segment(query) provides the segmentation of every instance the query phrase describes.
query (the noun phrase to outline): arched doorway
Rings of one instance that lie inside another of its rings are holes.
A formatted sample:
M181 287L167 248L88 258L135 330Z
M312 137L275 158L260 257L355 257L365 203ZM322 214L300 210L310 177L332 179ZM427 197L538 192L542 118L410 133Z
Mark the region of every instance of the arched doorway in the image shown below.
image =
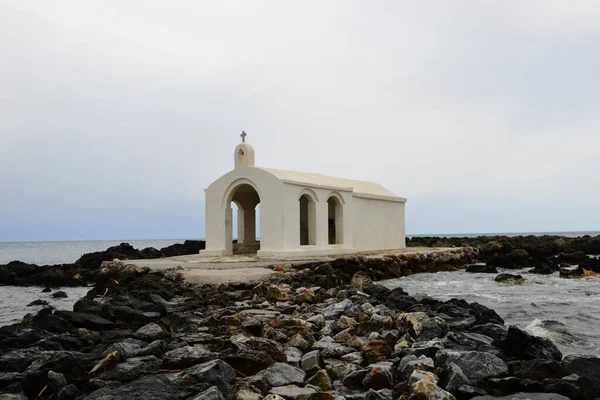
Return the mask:
M343 244L343 209L341 201L335 196L331 196L327 201L328 207L328 242L330 245L339 244Z
M257 207L260 203L260 198L256 190L249 184L241 184L232 192L231 199L228 209L229 220L231 221L231 226L226 229L227 237L227 243L231 243L231 254L241 254L256 253L260 248L260 244L257 238L257 229L259 225L257 222ZM233 243L233 237L237 238L236 243ZM233 215L234 211L236 215Z
M306 194L303 194L299 199L300 223L300 246L311 245L316 245L316 205L314 200Z

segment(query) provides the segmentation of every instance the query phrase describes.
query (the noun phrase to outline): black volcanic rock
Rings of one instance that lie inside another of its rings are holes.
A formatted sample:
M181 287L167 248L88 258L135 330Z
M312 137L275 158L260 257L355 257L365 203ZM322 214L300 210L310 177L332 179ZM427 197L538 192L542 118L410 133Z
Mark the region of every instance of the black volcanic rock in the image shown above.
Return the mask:
M494 266L481 264L474 264L472 265L468 265L465 270L466 272L475 273L498 273L498 269Z

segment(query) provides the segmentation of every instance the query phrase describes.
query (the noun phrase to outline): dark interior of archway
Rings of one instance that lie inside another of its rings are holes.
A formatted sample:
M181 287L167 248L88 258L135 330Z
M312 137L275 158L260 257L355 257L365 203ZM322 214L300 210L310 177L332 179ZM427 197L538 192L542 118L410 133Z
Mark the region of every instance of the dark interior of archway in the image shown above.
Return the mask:
M245 254L256 253L260 248L260 243L256 236L257 218L256 212L258 204L260 204L260 197L254 188L248 184L241 184L235 191L232 197L232 202L236 205L238 209L243 209L244 220L240 221L239 214L236 216L237 220L237 224L232 224L233 235L239 238L233 241L233 254ZM239 237L240 225L245 228L243 237ZM246 230L246 225L250 226Z
M328 242L331 246L331 244L336 244L336 212L337 200L332 197L328 199Z
M300 209L300 244L301 246L309 244L309 217L308 206L309 201L307 195L301 196L299 201Z

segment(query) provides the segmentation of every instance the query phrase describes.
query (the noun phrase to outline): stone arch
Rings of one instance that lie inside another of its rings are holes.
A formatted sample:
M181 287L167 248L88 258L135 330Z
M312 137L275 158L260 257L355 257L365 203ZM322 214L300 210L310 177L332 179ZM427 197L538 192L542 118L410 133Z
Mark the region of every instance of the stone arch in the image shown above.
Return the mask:
M300 193L298 198L299 210L299 246L316 245L317 241L316 234L317 230L316 211L317 197L311 189L303 189Z
M254 189L258 195L258 197L262 199L262 196L260 191L255 183L249 179L245 178L239 178L232 182L227 188L224 195L223 199L222 206L225 207L233 201L233 197L235 193L239 186L246 184L254 188Z
M342 205L346 203L345 202L342 195L339 192L335 191L331 191L327 196L328 201L330 199L328 198L335 197Z
M225 216L225 238L226 254L233 254L254 253L261 247L256 236L257 219L256 216L256 209L261 200L261 196L256 184L247 178L240 178L231 183L225 192L223 200L223 208ZM233 228L234 230L232 203L236 204L237 208L237 243L233 245Z
M318 197L314 191L308 188L303 188L298 195L298 201L303 195L307 195L313 202L318 203L319 200Z

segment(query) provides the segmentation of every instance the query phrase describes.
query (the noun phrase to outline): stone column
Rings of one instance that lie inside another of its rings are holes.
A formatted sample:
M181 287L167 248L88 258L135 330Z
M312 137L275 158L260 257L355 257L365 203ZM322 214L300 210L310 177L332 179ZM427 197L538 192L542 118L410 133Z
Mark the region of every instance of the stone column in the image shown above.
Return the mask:
M237 222L238 226L237 233L237 240L239 244L246 243L247 237L246 235L245 237L245 209L240 206L238 206L237 217Z
M244 243L252 243L256 242L256 208L245 208L243 214L243 221L244 219L243 227L244 233L243 235L244 239ZM238 216L239 219L239 213Z
M316 204L316 240L316 244L319 249L326 249L328 245L328 205L327 201L322 200Z
M232 224L233 220L232 217L233 215L231 205L226 208L225 222L226 238L224 255L233 255L232 231L233 227Z

